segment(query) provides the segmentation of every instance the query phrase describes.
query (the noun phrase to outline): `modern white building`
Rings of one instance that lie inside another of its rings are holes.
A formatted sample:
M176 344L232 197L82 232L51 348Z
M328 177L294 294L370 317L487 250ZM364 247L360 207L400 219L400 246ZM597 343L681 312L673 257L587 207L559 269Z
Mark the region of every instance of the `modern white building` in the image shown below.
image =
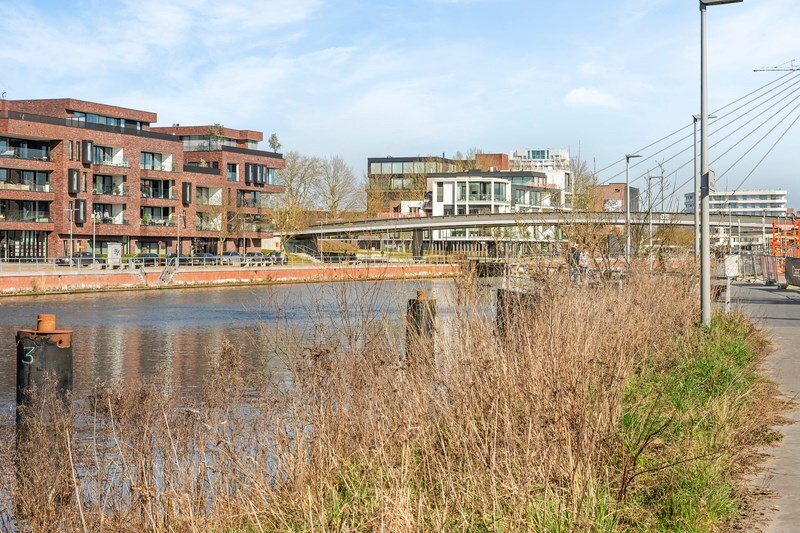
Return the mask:
M568 150L548 148L549 149L522 149L516 150L509 156L509 169L513 171L532 171L545 173L546 182L561 190L560 204L567 208L571 208L573 188L573 178L570 166L570 155Z
M787 190L766 190L716 191L710 195L710 208L712 214L722 214L734 216L747 215L771 217L784 217L788 215L787 204ZM685 212L694 212L695 204L694 192L685 194Z
M428 174L429 210L432 216L463 215L522 212L538 212L562 209L561 198L563 191L548 181L546 173L541 171L477 170L459 172ZM465 229L461 230L433 230L433 242L456 241L468 242L497 240L495 235L489 234L486 229L476 230ZM510 240L528 240L552 242L555 234L553 228L529 228L525 236L517 232L504 232L503 238Z

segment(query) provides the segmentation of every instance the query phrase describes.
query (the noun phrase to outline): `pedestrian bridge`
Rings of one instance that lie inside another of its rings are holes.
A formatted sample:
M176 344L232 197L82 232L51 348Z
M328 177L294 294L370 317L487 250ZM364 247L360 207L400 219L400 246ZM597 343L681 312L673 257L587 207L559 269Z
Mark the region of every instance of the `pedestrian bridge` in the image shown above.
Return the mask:
M296 232L294 237L345 236L359 234L380 234L386 232L475 228L550 226L555 226L579 224L620 226L625 224L625 213L591 212L543 212L541 213L502 213L463 215L407 217L367 219L315 225ZM759 233L765 229L765 225L771 225L772 218L765 219L760 216L745 216L711 215L711 228L731 226L743 233ZM631 214L631 223L635 225L647 225L651 223L655 226L667 225L689 227L694 227L694 213L657 213L637 212Z

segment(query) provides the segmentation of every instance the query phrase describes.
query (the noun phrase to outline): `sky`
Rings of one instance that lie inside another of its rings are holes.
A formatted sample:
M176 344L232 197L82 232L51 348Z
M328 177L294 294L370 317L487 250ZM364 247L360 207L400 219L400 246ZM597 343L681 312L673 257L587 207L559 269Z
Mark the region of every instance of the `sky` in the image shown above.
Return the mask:
M538 0L170 0L108 0L42 1L0 0L0 91L7 99L74 98L157 112L159 125L223 124L227 127L277 133L285 151L321 156L341 155L361 177L369 157L455 154L476 147L490 153L526 148L566 148L599 171L600 180L624 181L624 164L609 165L686 125L683 135L691 135L691 116L700 111L700 19L697 0L582 0L545 2ZM758 67L775 66L799 57L800 0L746 0L742 3L708 8L709 102L713 111L791 72L753 72ZM729 150L723 142L711 151L721 188L783 188L789 190L789 205L800 208L796 150L800 141L800 124L790 129L797 97L790 92L787 99L765 103L763 119L786 108L785 119L758 145L766 126ZM655 156L632 161L631 178L664 171L671 191L692 178L690 138ZM767 153L784 130L789 132ZM688 151L668 160L684 146Z

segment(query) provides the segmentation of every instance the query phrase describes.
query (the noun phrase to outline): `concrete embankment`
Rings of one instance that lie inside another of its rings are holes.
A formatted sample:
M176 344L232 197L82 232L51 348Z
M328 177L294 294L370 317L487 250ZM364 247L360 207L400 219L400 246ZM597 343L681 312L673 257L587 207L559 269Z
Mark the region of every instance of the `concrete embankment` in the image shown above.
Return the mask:
M391 264L365 264L361 265L320 265L255 268L212 268L206 269L183 267L174 273L169 284L159 284L163 268L152 267L141 270L119 270L101 271L89 269L23 273L9 273L0 275L0 295L38 294L47 293L113 290L132 290L224 285L228 284L320 282L325 281L358 281L388 279L405 279L456 276L460 271L459 265Z

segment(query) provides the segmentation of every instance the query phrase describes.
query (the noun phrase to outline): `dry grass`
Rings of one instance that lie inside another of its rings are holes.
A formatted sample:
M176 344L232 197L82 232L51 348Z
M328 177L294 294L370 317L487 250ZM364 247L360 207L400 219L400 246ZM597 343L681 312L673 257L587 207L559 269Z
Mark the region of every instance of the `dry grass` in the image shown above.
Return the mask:
M5 526L41 531L58 529L124 531L498 530L529 531L640 529L662 523L645 496L659 486L655 460L668 445L661 422L682 420L662 399L672 394L670 385L644 378L665 373L696 337L695 287L684 278L639 276L623 287L577 288L555 284L539 291L535 308L516 316L499 339L485 293L469 280L458 280L453 319L440 322L435 359L406 360L400 337L370 316L371 295L354 300L343 293L340 304L360 306L359 313L341 312L336 335L316 335L313 344L294 339L301 357L286 357L290 378L241 372L242 353L226 345L202 392L183 398L166 382L130 387L99 386L91 398L74 401L72 416L52 410L54 426L32 417L15 455L12 445L2 450ZM729 412L720 414L728 426L737 419ZM727 439L717 452L741 445ZM726 427L725 438L735 439L736 427ZM667 454L684 450L674 445ZM43 395L39 401L57 403Z

